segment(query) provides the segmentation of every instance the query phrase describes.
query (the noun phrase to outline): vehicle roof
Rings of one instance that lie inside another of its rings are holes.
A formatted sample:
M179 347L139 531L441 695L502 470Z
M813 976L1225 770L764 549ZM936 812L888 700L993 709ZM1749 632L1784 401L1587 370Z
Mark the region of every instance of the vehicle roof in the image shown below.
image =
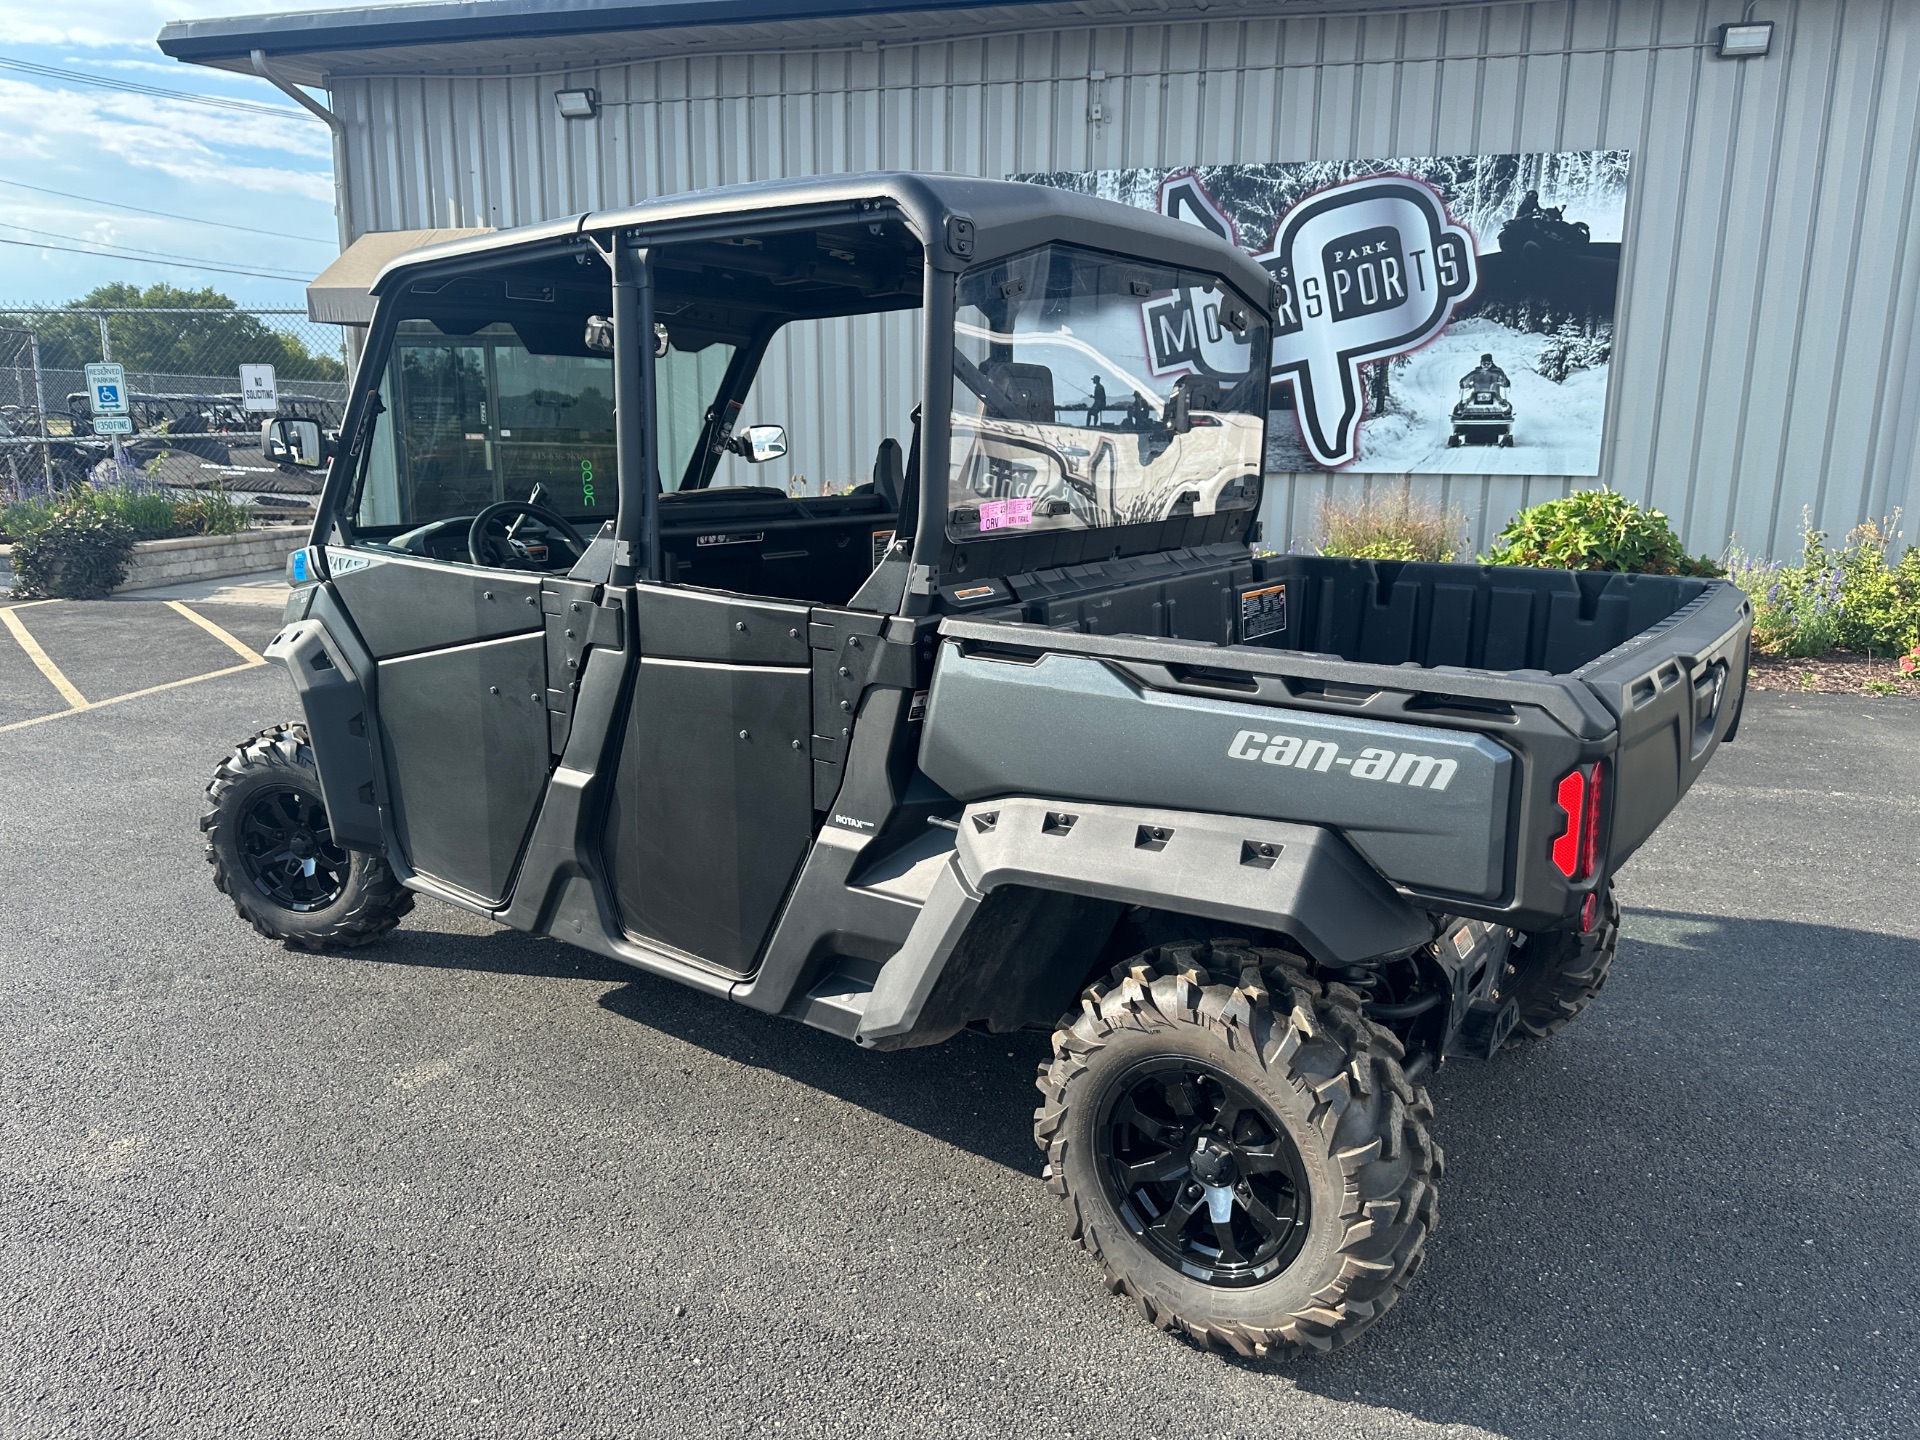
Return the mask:
M606 237L620 231L638 231L660 244L712 233L714 219L793 219L831 225L843 213L847 222L857 221L864 210L896 209L926 248L931 264L956 271L1053 241L1064 241L1147 260L1220 274L1265 312L1269 309L1270 277L1249 255L1201 227L1101 198L1047 186L958 175L897 172L874 173L766 181L674 194L630 206L448 241L404 254L382 269L371 290L378 296L400 276L448 260L534 246L575 234ZM952 256L944 242L949 218L971 219L974 227L972 257Z

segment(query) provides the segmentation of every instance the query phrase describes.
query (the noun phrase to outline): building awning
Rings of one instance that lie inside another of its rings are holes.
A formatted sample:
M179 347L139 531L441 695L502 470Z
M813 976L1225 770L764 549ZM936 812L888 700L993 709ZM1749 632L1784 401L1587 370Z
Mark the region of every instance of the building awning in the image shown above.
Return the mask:
M367 326L373 318L374 302L370 292L377 277L390 261L410 251L449 240L490 233L493 227L476 227L370 232L359 237L307 287L308 316L316 322Z
M335 56L401 48L479 44L501 47L503 60L523 58L528 41L713 25L733 27L808 18L870 17L883 21L902 13L986 7L994 0L437 0L437 4L375 2L326 10L170 21L159 31L158 47L173 59L251 72L251 55L256 49L275 61L319 54ZM318 83L324 64L309 72L297 64L290 67L301 83ZM1046 4L1050 0L999 0L1000 6Z
M1122 25L1148 12L1137 6L1080 0L407 0L366 0L329 9L171 21L158 34L158 48L173 59L252 75L255 52L271 61L277 74L296 84L331 88L334 77L454 71L507 76L537 61L590 73L603 65L670 54L731 48L782 49L799 33L826 48L899 45L934 36L983 33L1095 22ZM1375 11L1402 13L1486 3L1482 0L1159 0L1150 12L1154 22L1236 20ZM514 74L515 84L553 70Z

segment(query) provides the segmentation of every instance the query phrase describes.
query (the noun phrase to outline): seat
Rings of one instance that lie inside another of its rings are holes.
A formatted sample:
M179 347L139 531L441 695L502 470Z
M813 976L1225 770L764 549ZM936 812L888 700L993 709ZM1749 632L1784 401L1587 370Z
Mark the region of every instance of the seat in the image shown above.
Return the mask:
M896 439L888 436L879 443L872 471L873 493L881 500L886 510L897 513L900 508L905 468L905 455L902 447Z

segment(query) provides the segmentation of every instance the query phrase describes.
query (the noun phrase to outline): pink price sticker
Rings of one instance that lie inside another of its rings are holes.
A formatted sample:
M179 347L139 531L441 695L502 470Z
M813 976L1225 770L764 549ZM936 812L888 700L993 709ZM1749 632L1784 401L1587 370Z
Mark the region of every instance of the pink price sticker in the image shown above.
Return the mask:
M983 502L980 508L979 529L983 532L1005 528L1030 526L1033 519L1034 500L1030 498L1019 498L1010 500Z

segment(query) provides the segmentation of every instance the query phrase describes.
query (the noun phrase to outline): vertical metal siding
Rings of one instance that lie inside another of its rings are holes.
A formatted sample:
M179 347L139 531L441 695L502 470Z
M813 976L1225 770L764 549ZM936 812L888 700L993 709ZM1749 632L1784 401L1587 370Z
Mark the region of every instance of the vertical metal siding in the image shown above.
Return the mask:
M1693 549L1718 553L1729 541L1782 558L1795 550L1802 510L1832 533L1898 507L1920 525L1920 8L1905 0L1759 0L1754 17L1777 21L1774 55L1760 61L1720 62L1710 49L1719 23L1742 18L1743 0L1540 0L1411 12L1097 25L881 46L691 56L532 76L336 78L334 102L351 127L346 180L356 230L529 222L668 192L775 176L896 167L1001 175L1030 170L1627 146L1634 166L1603 478L1668 511ZM901 323L872 321L777 356L755 409L812 435L900 433L910 404L911 340ZM1310 539L1322 496L1404 486L1467 510L1479 544L1518 508L1587 482L1556 477L1348 477L1270 476L1269 543ZM552 92L595 85L608 106L596 122L562 122ZM857 478L868 458L836 444L826 469ZM834 46L830 27L803 43Z

